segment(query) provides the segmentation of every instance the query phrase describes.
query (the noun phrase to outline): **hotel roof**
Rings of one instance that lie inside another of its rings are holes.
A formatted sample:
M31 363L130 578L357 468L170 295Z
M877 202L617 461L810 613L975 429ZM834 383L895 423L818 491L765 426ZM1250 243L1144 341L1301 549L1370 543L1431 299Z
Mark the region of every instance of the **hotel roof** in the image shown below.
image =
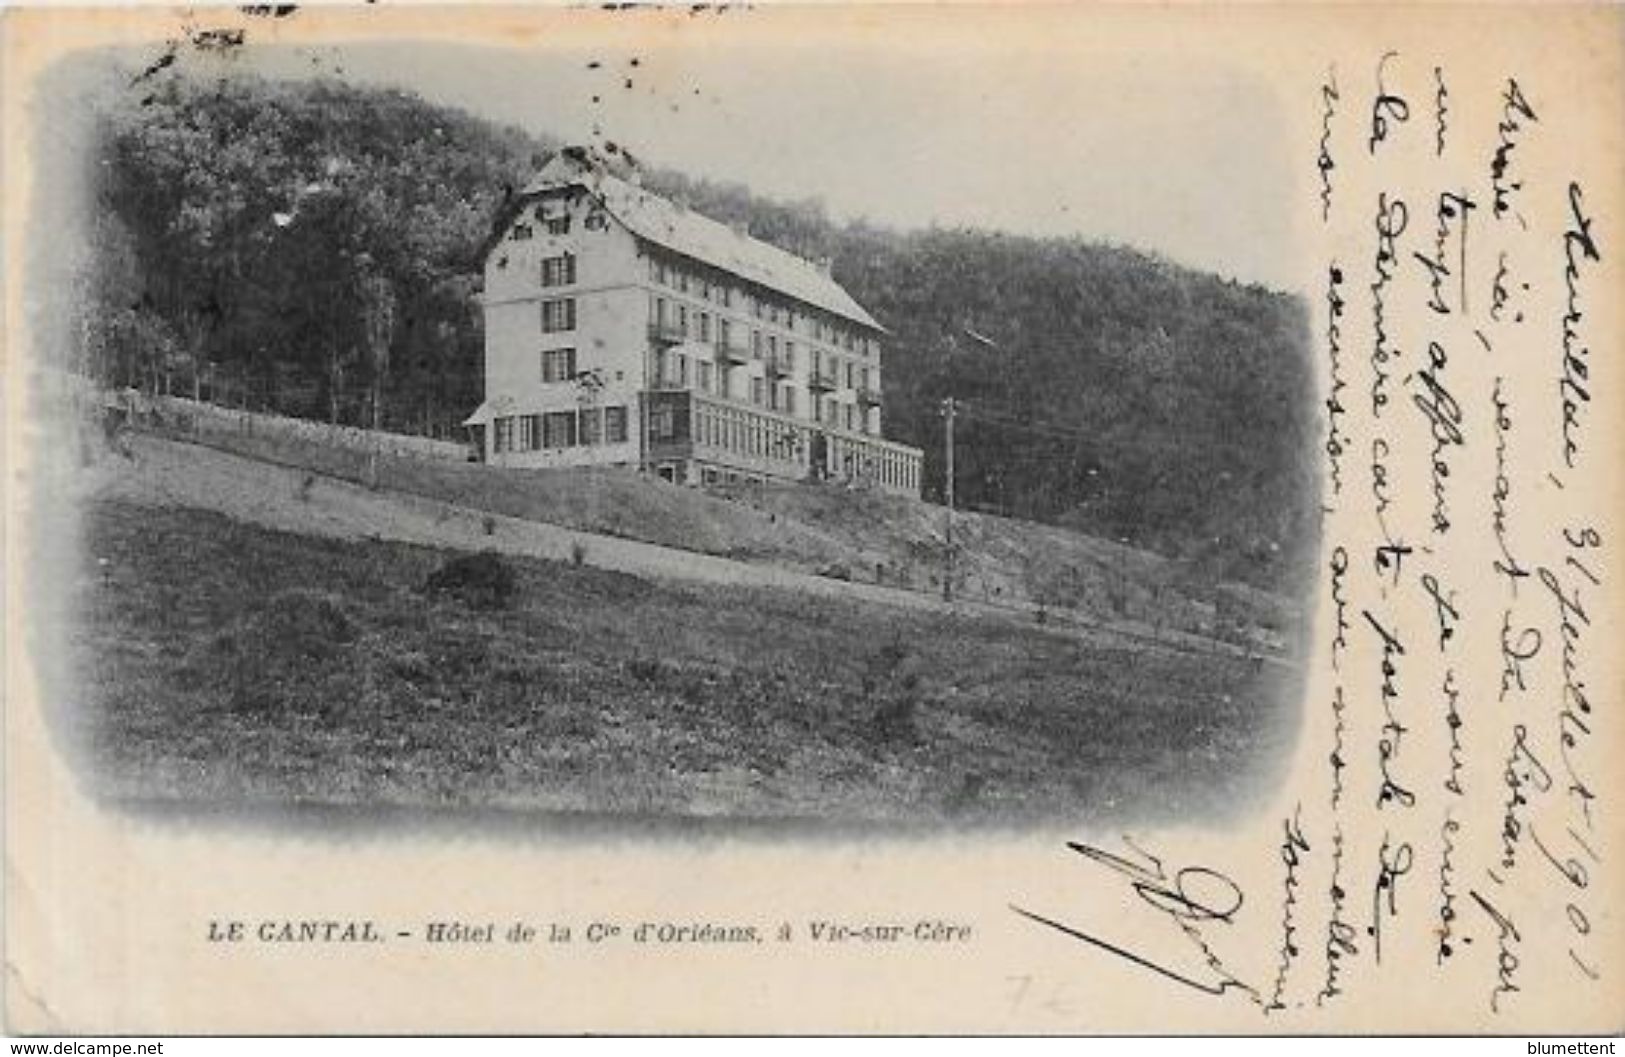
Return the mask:
M694 259L876 331L885 329L820 266L680 205L611 172L609 166L579 150L567 150L553 157L517 197L520 203L559 187L582 186L597 197L617 220L639 238L670 251Z

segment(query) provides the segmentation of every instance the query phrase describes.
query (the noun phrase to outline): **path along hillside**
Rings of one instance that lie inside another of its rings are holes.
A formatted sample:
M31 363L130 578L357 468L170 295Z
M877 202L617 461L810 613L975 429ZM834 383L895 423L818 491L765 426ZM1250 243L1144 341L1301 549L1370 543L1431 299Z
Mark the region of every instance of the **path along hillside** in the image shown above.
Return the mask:
M515 470L359 448L347 435L342 443L324 441L321 429L264 416L199 411L187 401L173 401L159 413L169 435L281 467L502 517L644 543L790 572L940 598L945 568L945 509L914 499L835 484L787 483L712 489L679 486L617 469ZM1291 601L1244 585L1211 582L1200 570L1129 546L1050 526L972 512L954 514L954 596L963 602L1009 610L1032 619L1113 627L1155 639L1202 639L1265 655L1284 656L1300 617Z

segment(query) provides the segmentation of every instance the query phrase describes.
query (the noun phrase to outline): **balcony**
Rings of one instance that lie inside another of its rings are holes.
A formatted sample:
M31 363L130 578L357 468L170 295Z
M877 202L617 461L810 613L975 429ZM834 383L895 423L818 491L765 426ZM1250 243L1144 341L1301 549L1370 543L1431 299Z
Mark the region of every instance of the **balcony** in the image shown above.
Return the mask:
M792 372L790 364L785 358L777 356L768 356L764 362L766 376L779 379L790 377Z
M829 392L838 388L838 381L836 373L833 369L814 366L809 373L807 385L809 390L813 392Z
M882 395L879 386L874 384L859 386L856 391L856 397L859 404L871 407L879 407L882 403Z
M798 418L785 412L694 390L663 391L645 390L648 409L664 409L670 424L648 435L654 458L695 458L708 463L783 478L801 477L817 466L822 476L884 476L882 487L917 495L920 450L871 434Z
M741 365L747 362L749 358L749 351L745 344L738 339L731 336L728 340L718 342L715 347L715 358L717 362L726 366Z
M650 322L648 329L649 341L659 344L678 344L687 340L687 335L682 326L673 321Z

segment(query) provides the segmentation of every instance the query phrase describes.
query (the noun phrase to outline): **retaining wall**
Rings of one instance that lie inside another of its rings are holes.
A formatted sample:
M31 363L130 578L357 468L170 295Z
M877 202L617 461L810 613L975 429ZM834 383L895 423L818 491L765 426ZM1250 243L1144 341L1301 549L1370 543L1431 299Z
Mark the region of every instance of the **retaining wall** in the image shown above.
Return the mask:
M188 418L198 432L249 434L283 438L360 451L416 458L460 462L467 461L471 448L466 444L411 435L371 431L353 427L226 408L185 398L169 396L157 398L155 405L167 419Z

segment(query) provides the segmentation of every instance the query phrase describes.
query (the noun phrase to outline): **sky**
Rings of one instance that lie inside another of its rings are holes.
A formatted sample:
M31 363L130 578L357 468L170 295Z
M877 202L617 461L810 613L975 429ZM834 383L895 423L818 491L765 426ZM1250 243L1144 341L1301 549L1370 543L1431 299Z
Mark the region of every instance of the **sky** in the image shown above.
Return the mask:
M349 82L397 87L489 118L577 143L609 138L652 164L711 179L743 183L759 194L786 200L821 198L832 217L903 229L965 226L1030 235L1063 235L1126 244L1232 278L1290 290L1302 285L1289 230L1293 171L1277 101L1266 87L1235 69L1204 65L1174 54L1109 55L1081 63L1075 52L988 47L910 47L891 40L840 41L749 38L699 31L671 43L566 40L522 48L425 43L251 49L250 65L269 77L341 76Z

